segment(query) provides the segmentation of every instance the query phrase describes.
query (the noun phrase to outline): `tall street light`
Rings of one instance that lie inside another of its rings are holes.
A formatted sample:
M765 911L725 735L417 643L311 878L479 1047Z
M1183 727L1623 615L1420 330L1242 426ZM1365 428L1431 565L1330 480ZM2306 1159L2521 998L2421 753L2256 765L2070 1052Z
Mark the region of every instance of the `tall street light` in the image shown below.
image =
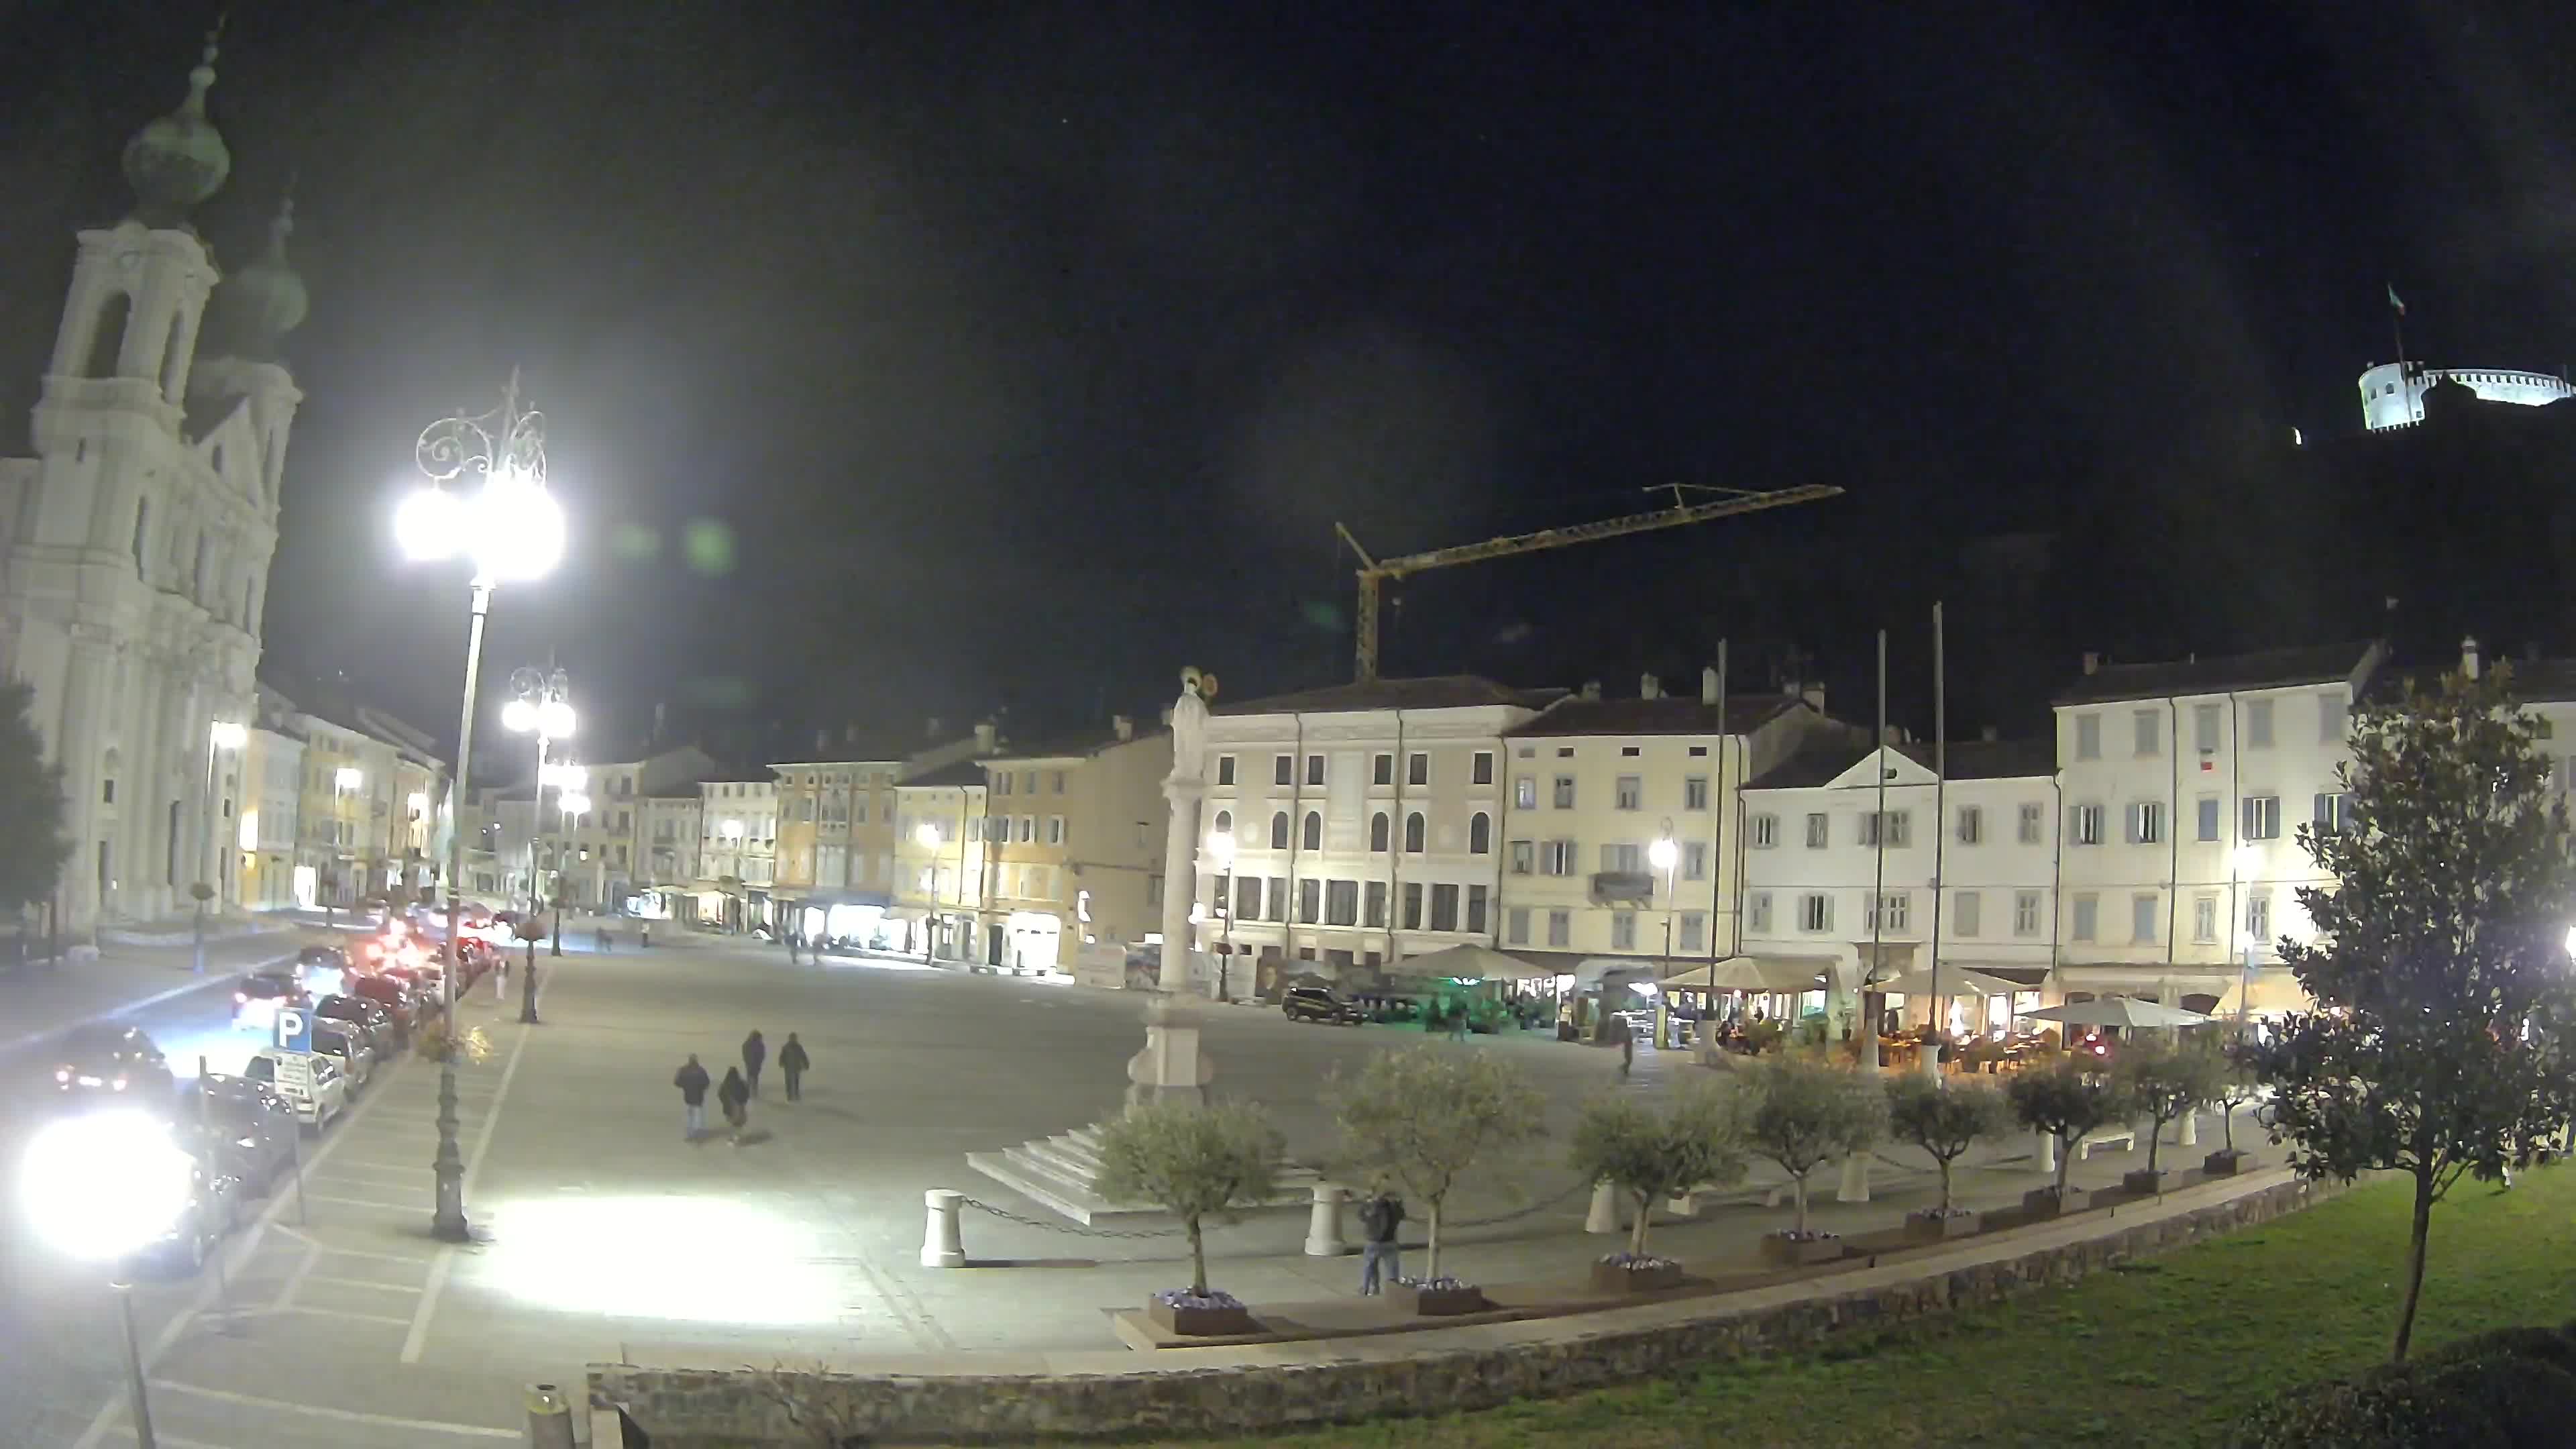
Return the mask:
M535 841L538 834L545 788L550 783L548 757L552 741L573 737L577 718L568 701L568 674L558 666L551 672L524 666L512 673L509 684L512 696L502 711L501 722L507 730L535 735L536 769L532 799L529 908L532 914L537 910Z
M482 639L493 590L501 583L533 580L552 570L564 550L566 523L560 506L547 489L542 414L521 408L515 369L498 408L485 414L444 418L423 430L416 447L416 463L429 482L402 503L395 518L398 543L411 559L423 562L465 557L471 565L468 636L454 792L462 800L468 784ZM441 992L444 1037L438 1099L433 1236L454 1243L471 1237L462 1202L464 1169L458 1139L454 1004L461 963L457 952L464 835L452 830L446 869L448 905Z
M570 768L574 773L561 777L557 794L558 820L554 905L555 918L549 955L560 958L561 954L563 908L565 899L564 857L574 846L564 838L568 832L578 832L579 818L588 815L593 803L583 788L587 774L575 766ZM530 991L522 1020L535 1022L534 998ZM587 860L587 853L584 848L580 858Z
M741 851L745 828L741 818L727 818L721 824L721 834L726 843L727 856L725 876L732 879L737 890L741 887ZM729 890L725 897L727 916L726 928L730 933L741 933L741 912L735 894Z
M1234 913L1234 891L1233 876L1236 851L1236 842L1231 829L1210 831L1205 843L1207 855L1223 874L1225 881L1221 950L1218 954L1217 1000L1221 1003L1229 1002L1229 971L1231 955L1231 924Z
M1648 846L1648 859L1651 866L1665 875L1665 909L1663 957L1658 967L1658 982L1668 979L1672 973L1672 952L1674 913L1677 902L1675 897L1674 872L1679 856L1679 849L1673 837L1673 823L1669 817L1661 822L1658 838ZM1670 1012L1666 1009L1659 1012L1659 1022L1669 1022ZM1661 1000L1660 985L1657 998Z
M217 847L214 820L217 758L220 751L239 751L247 744L247 730L241 723L218 720L210 723L204 790L200 803L203 832L197 878L190 889L195 902L192 972L201 976L205 970L205 929L208 904L215 892L210 865Z

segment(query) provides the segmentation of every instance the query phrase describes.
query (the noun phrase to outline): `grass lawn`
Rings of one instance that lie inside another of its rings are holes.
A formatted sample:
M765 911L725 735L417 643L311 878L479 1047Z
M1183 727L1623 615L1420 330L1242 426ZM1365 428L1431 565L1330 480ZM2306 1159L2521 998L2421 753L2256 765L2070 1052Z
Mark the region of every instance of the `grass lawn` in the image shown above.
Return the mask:
M2386 1356L2397 1304L2409 1199L2407 1184L2390 1179L2257 1229L1923 1327L1846 1340L1819 1354L1721 1364L1697 1375L1481 1411L1231 1442L1247 1445L1612 1448L1704 1443L1732 1446L2063 1445L2177 1446L2211 1444L2244 1404L2294 1382L2364 1367ZM2523 1173L2510 1193L2466 1181L2435 1210L2425 1292L2414 1342L2420 1350L2482 1328L2514 1323L2561 1323L2576 1315L2576 1167L2558 1166Z

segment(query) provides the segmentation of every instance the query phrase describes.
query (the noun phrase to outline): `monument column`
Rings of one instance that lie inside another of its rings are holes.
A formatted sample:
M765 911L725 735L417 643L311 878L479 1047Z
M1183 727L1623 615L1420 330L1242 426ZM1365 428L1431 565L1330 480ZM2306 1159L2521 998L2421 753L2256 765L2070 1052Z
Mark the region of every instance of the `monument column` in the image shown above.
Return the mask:
M1163 785L1169 812L1164 856L1161 945L1157 987L1146 1009L1147 1044L1129 1063L1130 1102L1178 1096L1201 1102L1214 1067L1200 1049L1196 1003L1191 999L1189 913L1195 897L1198 817L1204 793L1204 747L1207 707L1200 693L1199 670L1184 670L1182 691L1172 711L1173 766Z

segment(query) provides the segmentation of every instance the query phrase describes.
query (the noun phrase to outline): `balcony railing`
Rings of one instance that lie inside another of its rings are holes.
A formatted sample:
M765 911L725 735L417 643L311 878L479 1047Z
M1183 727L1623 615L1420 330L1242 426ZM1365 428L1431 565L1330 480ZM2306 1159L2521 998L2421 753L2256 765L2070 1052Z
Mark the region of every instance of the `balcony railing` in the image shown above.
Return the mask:
M1591 876L1591 896L1595 902L1650 902L1653 894L1654 877L1652 873L1644 871L1602 871Z

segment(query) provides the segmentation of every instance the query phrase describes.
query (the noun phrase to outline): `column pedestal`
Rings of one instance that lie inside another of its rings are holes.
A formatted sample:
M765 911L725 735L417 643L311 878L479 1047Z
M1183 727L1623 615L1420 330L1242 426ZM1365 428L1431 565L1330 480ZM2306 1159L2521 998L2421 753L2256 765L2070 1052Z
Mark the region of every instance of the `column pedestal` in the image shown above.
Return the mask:
M1202 1052L1197 1012L1188 998L1157 993L1150 999L1145 1013L1146 1045L1128 1062L1129 1103L1178 1099L1203 1103L1214 1071L1212 1061Z
M2037 1170L2053 1179L2057 1165L2056 1139L2052 1134L2034 1130L2034 1160Z
M1588 1234L1614 1234L1620 1231L1617 1189L1608 1180L1596 1183L1588 1208L1584 1231Z
M1318 1183L1313 1187L1309 1229L1304 1245L1304 1255L1325 1257L1346 1255L1349 1251L1343 1233L1341 1205L1349 1193L1347 1189L1336 1184Z

